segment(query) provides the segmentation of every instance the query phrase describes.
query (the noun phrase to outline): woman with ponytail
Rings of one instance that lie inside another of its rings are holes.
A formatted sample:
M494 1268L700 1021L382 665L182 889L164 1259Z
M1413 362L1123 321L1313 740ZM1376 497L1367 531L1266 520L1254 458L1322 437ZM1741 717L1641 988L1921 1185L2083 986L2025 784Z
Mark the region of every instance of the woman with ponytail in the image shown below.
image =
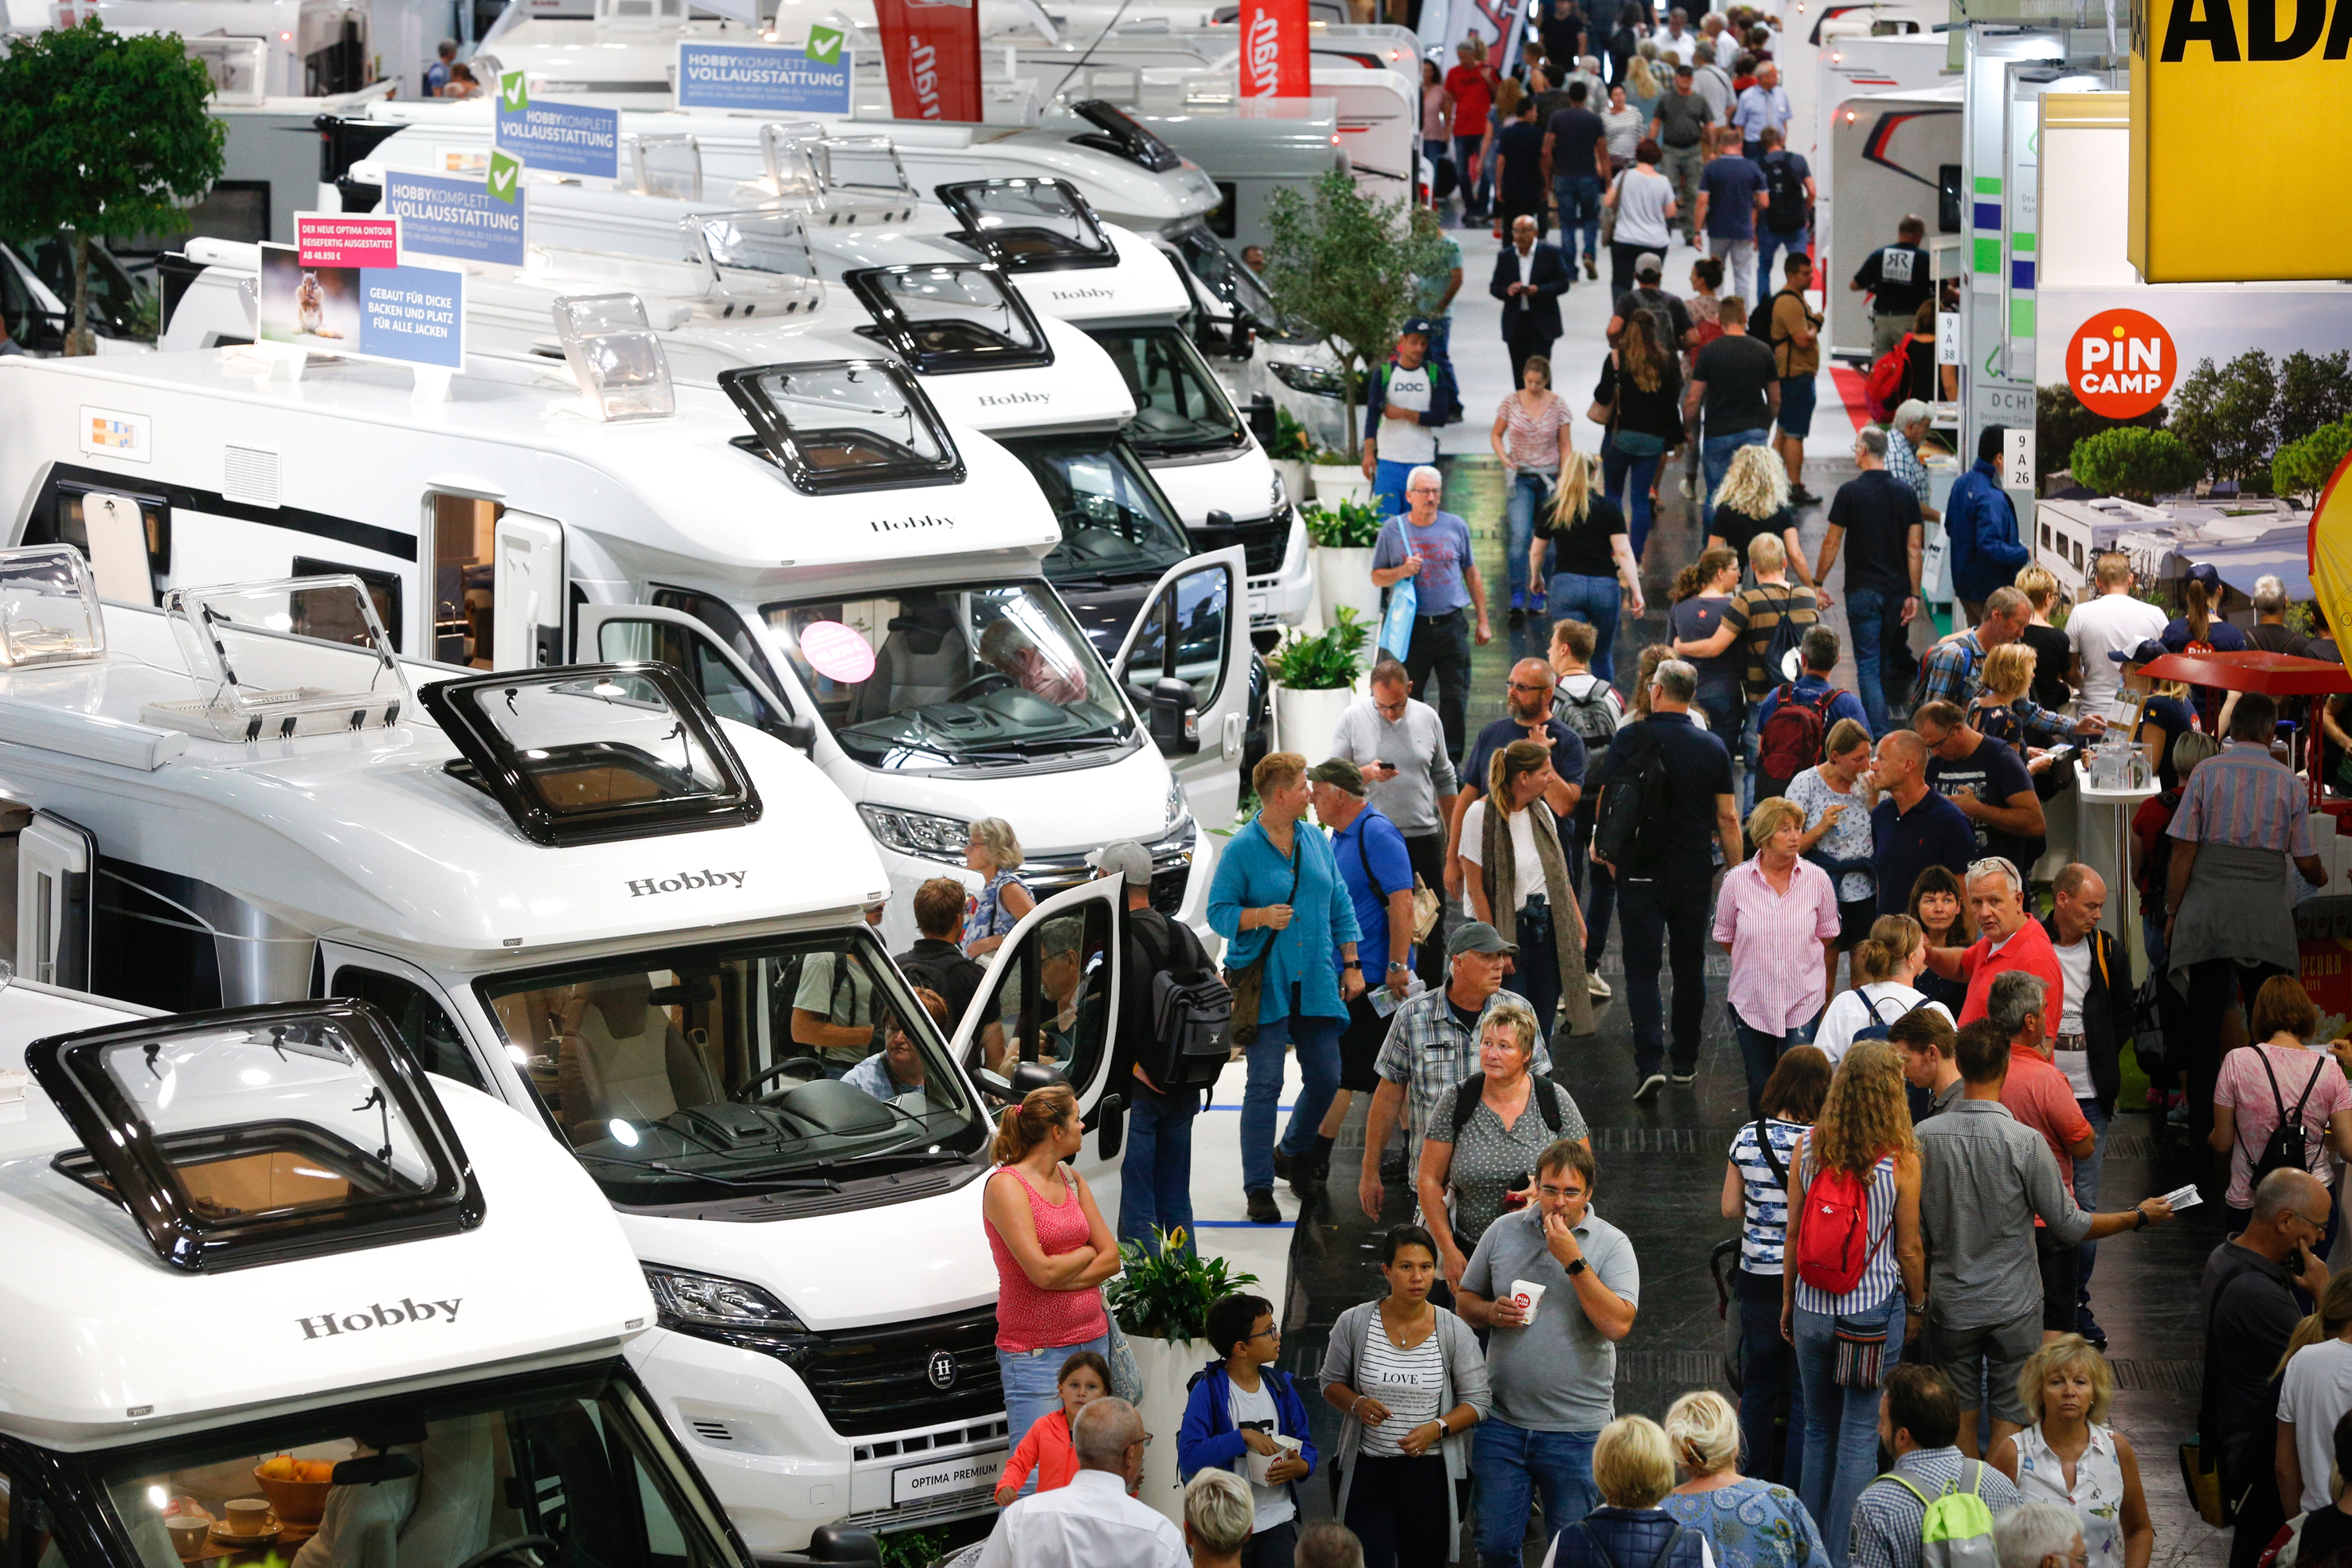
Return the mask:
M1838 994L1822 1015L1813 1041L1835 1065L1858 1038L1885 1038L1885 1028L1913 1009L1928 1006L1950 1020L1950 1009L1925 995L1916 985L1926 964L1927 943L1920 924L1906 915L1889 915L1874 921L1867 937L1851 950L1850 961L1854 988Z
M1671 1406L1663 1426L1677 1466L1690 1477L1659 1505L1681 1525L1706 1537L1717 1568L1828 1568L1829 1555L1814 1521L1791 1489L1740 1474L1741 1431L1738 1413L1723 1394L1706 1390L1685 1395Z
M1074 1092L1064 1083L1032 1090L1020 1103L1003 1109L990 1156L999 1167L988 1179L982 1202L986 1231L1000 1281L996 1345L1010 1430L1026 1433L1039 1417L1060 1406L1056 1381L1066 1362L1078 1350L1108 1355L1109 1324L1098 1286L1121 1268L1118 1243L1084 1180L1065 1163L1081 1149L1083 1130Z
M1535 581L1543 583L1547 545L1554 553L1548 596L1551 613L1580 618L1593 626L1596 646L1591 668L1604 680L1613 680L1615 645L1620 620L1627 607L1637 620L1645 610L1633 547L1629 544L1624 514L1612 499L1599 493L1595 462L1590 455L1570 452L1564 455L1558 483L1549 504L1536 518L1528 570Z
M1739 586L1742 570L1740 558L1727 548L1707 549L1677 575L1673 591L1668 626L1675 642L1705 641L1713 637L1721 626L1723 614ZM1690 659L1699 676L1694 706L1706 716L1708 728L1732 745L1741 736L1745 722L1745 650L1736 644L1715 655Z
M2252 646L2242 631L2212 613L2223 596L2223 585L2218 570L2210 564L2198 564L2179 582L2184 612L2168 624L2158 639L2168 652L2242 652ZM2220 688L2199 685L2191 688L2200 727L2210 733L2221 734L2223 693Z
M2335 1428L2352 1407L2352 1269L2332 1276L2315 1311L2297 1323L2273 1377L2280 1384L2276 1465L2283 1494L2299 1481L2301 1497L2291 1511L2325 1508L2334 1497L2329 1479Z

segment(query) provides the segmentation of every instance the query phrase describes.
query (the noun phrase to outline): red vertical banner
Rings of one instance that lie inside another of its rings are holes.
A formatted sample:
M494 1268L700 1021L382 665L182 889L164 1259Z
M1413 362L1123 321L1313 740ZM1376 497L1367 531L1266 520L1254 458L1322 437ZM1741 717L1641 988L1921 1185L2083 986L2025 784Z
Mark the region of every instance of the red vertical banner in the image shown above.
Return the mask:
M976 0L876 0L893 115L901 119L978 122L983 119Z
M1240 15L1241 46L1238 67L1238 96L1243 99L1302 98L1311 95L1308 0L1244 0Z

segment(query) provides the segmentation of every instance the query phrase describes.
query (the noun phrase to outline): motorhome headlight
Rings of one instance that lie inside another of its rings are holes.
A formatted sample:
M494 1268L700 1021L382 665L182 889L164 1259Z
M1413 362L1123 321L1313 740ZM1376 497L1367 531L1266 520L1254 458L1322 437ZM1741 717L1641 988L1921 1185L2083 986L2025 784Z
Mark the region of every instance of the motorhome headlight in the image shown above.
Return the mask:
M1290 361L1276 361L1269 363L1273 373L1290 390L1311 395L1336 398L1341 397L1345 392L1344 378L1338 372L1326 367Z
M1286 484L1279 469L1270 469L1269 507L1270 512L1280 512L1290 504Z
M749 1282L647 1265L643 1270L665 1327L690 1331L710 1328L760 1332L806 1333L805 1327L789 1309L763 1289Z
M1184 813L1186 807L1185 799L1181 785L1171 781L1164 805L1163 831L1175 825Z
M969 838L970 823L965 820L862 803L857 809L875 839L885 846L901 852L961 864Z

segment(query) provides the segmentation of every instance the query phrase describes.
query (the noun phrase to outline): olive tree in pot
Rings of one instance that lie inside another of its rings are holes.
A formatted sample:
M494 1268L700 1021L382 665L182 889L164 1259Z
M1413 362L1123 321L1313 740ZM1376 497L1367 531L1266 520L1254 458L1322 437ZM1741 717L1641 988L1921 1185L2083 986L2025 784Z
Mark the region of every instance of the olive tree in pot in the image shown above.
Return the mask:
M1372 555L1381 525L1376 510L1366 501L1342 500L1328 506L1320 501L1310 505L1301 516L1313 549L1313 560L1320 600L1327 620L1344 608L1351 610L1369 622L1377 623L1381 612L1381 591L1370 579Z
M1156 1437L1148 1449L1138 1498L1181 1525L1182 1519L1182 1486L1178 1475L1176 1437L1186 1408L1190 1380L1213 1355L1202 1335L1210 1304L1258 1281L1252 1272L1229 1272L1224 1259L1198 1257L1181 1228L1172 1233L1155 1231L1152 1249L1132 1241L1122 1248L1123 1271L1105 1285L1105 1296L1133 1355L1143 1392L1139 1406L1146 1429Z
M1328 629L1313 636L1295 632L1265 660L1273 680L1276 745L1317 760L1327 751L1340 717L1354 696L1353 685L1364 670L1363 653L1372 628L1351 609L1344 606L1330 610Z

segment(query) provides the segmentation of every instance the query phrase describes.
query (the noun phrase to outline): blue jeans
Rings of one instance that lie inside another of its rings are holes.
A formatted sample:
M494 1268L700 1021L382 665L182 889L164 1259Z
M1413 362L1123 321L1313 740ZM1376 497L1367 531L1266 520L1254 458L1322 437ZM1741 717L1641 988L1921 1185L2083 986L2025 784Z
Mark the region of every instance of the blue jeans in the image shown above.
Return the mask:
M1769 432L1768 428L1753 428L1717 435L1711 434L1705 437L1701 447L1706 495L1702 508L1703 523L1711 529L1715 494L1722 483L1737 450L1742 446L1768 444Z
M1763 1088L1782 1051L1809 1042L1810 1030L1802 1027L1790 1029L1780 1034L1753 1027L1734 1009L1728 1009L1741 1053L1747 1083L1749 1116L1759 1116Z
M1371 502L1376 511L1382 520L1408 510L1405 497L1408 477L1416 465L1382 459L1376 460Z
M1539 1040L1549 1041L1555 1026L1562 986L1552 913L1548 904L1528 903L1517 911L1517 945L1520 950L1515 958L1512 988L1528 1001L1537 1016Z
M1734 1280L1740 1312L1742 1344L1739 1416L1747 1455L1742 1470L1797 1490L1801 1481L1804 1446L1803 1385L1796 1378L1793 1349L1780 1333L1782 1276L1748 1274L1743 1268ZM1776 1451L1774 1426L1779 1397L1785 1389L1790 1398L1787 1444L1777 1467L1772 1463Z
M1775 267L1775 262L1783 252L1804 253L1810 243L1810 230L1801 229L1790 235L1777 235L1759 220L1757 228L1758 257L1758 287L1767 293L1780 287L1782 276Z
M1270 1190L1274 1183L1275 1125L1284 1079L1285 1046L1296 1044L1303 1082L1281 1144L1286 1155L1300 1155L1315 1135L1339 1084L1339 1039L1345 1019L1292 1014L1260 1023L1257 1040L1246 1048L1247 1078L1240 1124L1244 1190Z
M1901 622L1902 598L1874 589L1849 587L1845 597L1859 696L1874 737L1886 734L1891 727L1890 679L1888 674L1893 656L1905 648L1906 632ZM1897 704L1907 696L1907 687L1891 694Z
M1451 313L1430 318L1428 357L1432 361L1444 366L1449 374L1454 373L1450 355Z
M1591 1455L1599 1432L1535 1431L1520 1428L1491 1415L1476 1425L1471 1466L1478 1494L1476 1543L1481 1568L1519 1568L1532 1492L1539 1496L1548 1540L1591 1512L1601 1501L1591 1478Z
M1454 136L1454 143L1459 189L1465 216L1486 213L1488 207L1493 187L1492 158L1478 158L1485 138L1482 132L1475 136ZM1477 160L1477 174L1475 192L1472 186L1470 174L1473 160Z
M2075 1206L2084 1213L2094 1213L2100 1196L2101 1176L2111 1115L2094 1099L2077 1099L2077 1108L2093 1127L2095 1146L2090 1157L2074 1160L2074 1186ZM2088 1286L2095 1259L2096 1241L2084 1240L2078 1248L2077 1320L2088 1315L2090 1297Z
M1506 548L1508 585L1516 606L1529 589L1528 560L1534 538L1533 524L1537 514L1549 501L1554 477L1523 469L1514 476L1505 501ZM1539 596L1543 591L1540 581L1533 586Z
M1559 246L1564 260L1573 260L1575 250L1573 240L1580 229L1582 236L1582 256L1597 262L1601 225L1601 183L1597 175L1554 176L1553 190L1559 218Z
M1628 542L1637 564L1643 561L1646 538L1653 521L1651 493L1664 455L1636 458L1619 451L1612 438L1603 446L1603 490L1610 500L1622 507L1628 520Z
M1835 1317L1798 1307L1794 1312L1794 1347L1806 1409L1806 1437L1800 1498L1817 1522L1834 1568L1845 1568L1852 1515L1857 1497L1878 1471L1879 1388L1847 1388L1835 1382ZM1844 1321L1853 1325L1885 1326L1887 1346L1882 1367L1889 1371L1899 1361L1905 1333L1906 1307L1899 1286L1880 1306L1849 1315Z
M1164 1096L1144 1089L1139 1082L1134 1085L1127 1115L1118 1236L1121 1245L1132 1242L1152 1249L1152 1231L1184 1231L1182 1252L1195 1255L1190 1188L1193 1123L1201 1103L1197 1091Z
M1556 618L1580 618L1591 626L1595 635L1595 652L1591 665L1591 672L1604 681L1613 681L1614 652L1622 612L1622 587L1617 579L1560 572L1550 579L1549 612Z
M1080 1343L1029 1352L997 1351L1009 1427L1017 1423L1024 1435L1041 1416L1062 1407L1057 1385L1062 1367L1072 1354L1089 1350L1108 1357L1108 1334ZM1034 1491L1034 1474L1022 1487L1022 1496Z

